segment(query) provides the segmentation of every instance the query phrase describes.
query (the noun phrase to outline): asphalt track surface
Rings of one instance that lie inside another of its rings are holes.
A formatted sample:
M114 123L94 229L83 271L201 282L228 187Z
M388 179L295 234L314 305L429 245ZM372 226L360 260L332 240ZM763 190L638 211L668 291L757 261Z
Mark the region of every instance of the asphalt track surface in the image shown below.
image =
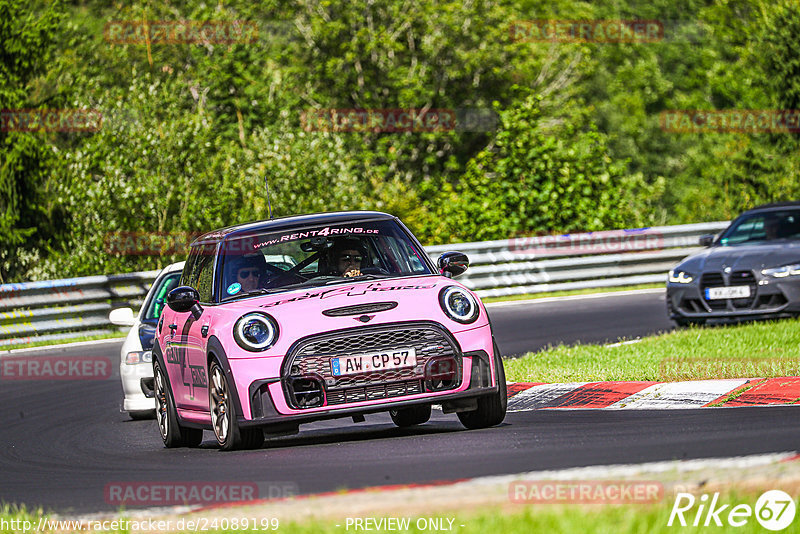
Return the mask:
M0 500L67 513L110 511L118 508L106 498L106 486L117 483L226 482L258 485L266 498L270 489L290 487L303 494L380 485L420 483L580 466L728 456L797 450L800 439L797 407L643 411L547 410L509 413L503 426L467 432L454 416L435 411L430 423L413 429L396 429L386 414L368 415L364 423L352 424L348 418L303 426L297 436L272 438L258 451L219 452L209 431L199 449L164 449L154 421L132 421L118 411L121 391L117 371L110 379L77 381L17 381L0 379L0 491ZM639 331L598 332L594 327L578 331L587 335L557 339L560 312L604 322L609 299L589 299L566 306L547 304L516 308L511 319L502 307L490 310L500 346L514 347L519 341L517 334L504 338L504 332L526 331L532 343L523 350L560 342L593 341L640 335ZM34 351L27 356L103 356L116 360L120 343ZM647 298L610 297L620 326L639 324ZM663 313L663 299L652 299L652 314ZM565 316L566 328L574 332L576 321ZM518 328L506 321L523 321Z
M648 290L636 292L607 293L601 296L583 295L558 299L541 299L540 303L535 300L525 304L490 305L488 311L500 352L506 357L521 355L525 353L560 344L616 342L621 339L632 339L674 329L674 324L667 318L665 292Z

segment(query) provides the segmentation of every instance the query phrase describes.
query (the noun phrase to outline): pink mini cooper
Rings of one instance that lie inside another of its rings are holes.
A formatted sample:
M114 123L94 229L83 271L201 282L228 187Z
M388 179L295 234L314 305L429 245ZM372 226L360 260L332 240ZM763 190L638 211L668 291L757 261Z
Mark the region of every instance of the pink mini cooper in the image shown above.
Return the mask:
M178 287L167 295L168 306L159 319L153 353L157 421L165 447L199 446L204 429L212 429L222 450L261 447L265 436L296 433L301 423L344 417L363 422L365 414L388 411L394 423L401 427L425 423L431 417L431 404L441 405L443 413L456 413L463 425L471 429L501 424L507 405L505 375L486 311L478 298L468 289L451 279L468 269L468 257L455 251L443 254L435 266L411 232L394 216L376 212L341 212L274 219L212 231L194 241Z

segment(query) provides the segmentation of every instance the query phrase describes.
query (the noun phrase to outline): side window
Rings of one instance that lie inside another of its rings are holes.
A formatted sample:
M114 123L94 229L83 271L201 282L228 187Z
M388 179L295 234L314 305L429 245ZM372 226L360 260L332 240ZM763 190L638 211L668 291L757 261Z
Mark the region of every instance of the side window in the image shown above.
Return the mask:
M216 247L216 243L203 245L196 269L197 278L195 287L199 293L201 302L211 302L213 293L213 281Z
M196 280L196 276L193 275L195 271L195 267L198 261L200 249L202 247L193 247L186 262L180 278L180 286L189 286L194 287L193 281Z
M213 291L213 279L216 247L216 243L210 243L193 247L181 277L181 285L187 285L197 289L201 302L211 302Z

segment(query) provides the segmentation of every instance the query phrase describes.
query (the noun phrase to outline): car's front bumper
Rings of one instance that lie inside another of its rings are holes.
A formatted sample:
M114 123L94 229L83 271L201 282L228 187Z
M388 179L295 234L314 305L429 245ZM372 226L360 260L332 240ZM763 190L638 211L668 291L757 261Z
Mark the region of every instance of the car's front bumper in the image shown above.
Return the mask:
M353 384L355 390L363 385L372 388L386 387L385 395L378 397L367 396L353 401L347 393L344 402L329 403L326 391L325 403L305 408L292 404L292 396L287 389L287 382L292 376L290 360L284 357L228 358L218 340L210 338L209 349L219 359L232 387L232 401L239 426L286 427L314 421L381 412L422 404L441 404L446 412L476 409L472 399L497 392L497 373L491 327L487 324L448 335L458 361L459 381L448 384L445 389L433 390L421 376L409 377L421 381L418 393L407 393L391 396L388 389L399 382L409 380L408 376L395 375L386 383L372 381L368 384ZM178 413L183 425L210 428L208 412L179 409ZM355 332L362 333L375 330L395 332L398 328L412 326L442 328L434 323L417 322L413 323L394 323L377 327L365 327L340 331L343 335ZM441 357L440 347L427 347L418 351L418 356L423 354ZM161 359L160 350L156 347L154 357ZM323 376L326 386L330 377ZM445 351L445 358L453 355ZM334 388L342 386L337 383Z
M153 383L153 373L152 364L148 362L131 365L121 364L120 369L121 382L124 395L123 400L123 411L131 412L151 410L155 409L154 399L152 395Z
M740 281L735 277L736 273L700 273L691 284L667 283L667 310L671 319L688 319L692 320L758 317L792 315L800 313L800 277L790 277L779 279L764 276L759 271L754 271ZM705 291L706 287L729 287L738 285L748 285L752 291L749 298L712 300L707 298Z

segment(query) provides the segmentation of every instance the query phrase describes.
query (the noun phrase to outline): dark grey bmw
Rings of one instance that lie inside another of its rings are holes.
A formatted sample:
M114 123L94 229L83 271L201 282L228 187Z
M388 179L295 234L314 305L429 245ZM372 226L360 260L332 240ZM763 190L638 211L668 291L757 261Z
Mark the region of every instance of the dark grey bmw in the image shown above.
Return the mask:
M800 315L800 202L761 205L740 215L721 234L700 237L700 242L706 249L687 258L669 272L667 286L667 310L670 318L680 326L696 323L701 324L710 319L718 319Z

